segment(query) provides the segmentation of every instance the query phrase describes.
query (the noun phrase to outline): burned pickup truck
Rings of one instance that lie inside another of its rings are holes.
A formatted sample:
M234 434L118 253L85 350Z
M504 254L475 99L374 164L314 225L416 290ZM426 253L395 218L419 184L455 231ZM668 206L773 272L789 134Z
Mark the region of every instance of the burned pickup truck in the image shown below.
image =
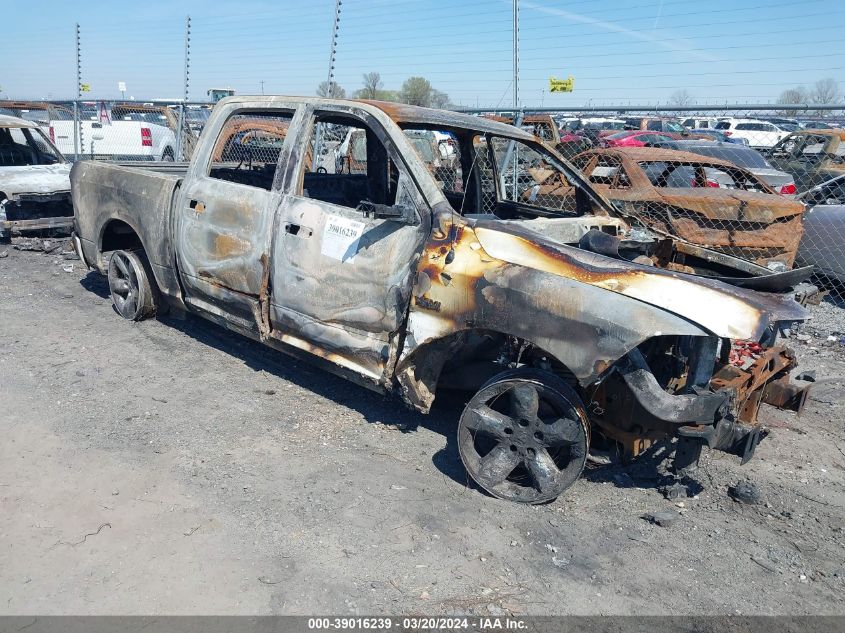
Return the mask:
M805 319L805 310L790 297L790 279L755 269L731 269L728 260L666 240L638 236L567 162L532 135L508 125L456 113L378 102L272 97L231 97L217 104L190 163L179 173L91 162L76 163L71 176L75 215L75 242L83 261L107 275L115 308L124 318L139 320L169 308L192 311L286 353L305 357L377 391L393 394L418 411L428 413L439 389L463 390L467 400L456 430L460 454L471 477L493 496L535 504L556 498L582 474L591 443L617 444L629 458L660 439L678 438L677 468L692 467L703 445L749 459L764 431L756 421L760 401L797 409L804 393L787 376L794 363L790 352L777 344L781 330ZM358 168L332 172L332 161L313 160L325 125L362 133L366 158ZM255 152L228 162L213 150L232 127L242 131L252 123L266 134L268 124L283 130L281 147L266 156ZM409 138L424 130L455 138L458 179L436 181ZM571 184L570 197L525 197L531 172L543 170L542 180ZM698 275L670 269L680 256ZM782 292L759 292L738 286L751 284Z
M13 117L0 115L0 239L8 239L11 235L34 230L64 230L66 235L72 224L73 211L70 195L70 166L36 123Z

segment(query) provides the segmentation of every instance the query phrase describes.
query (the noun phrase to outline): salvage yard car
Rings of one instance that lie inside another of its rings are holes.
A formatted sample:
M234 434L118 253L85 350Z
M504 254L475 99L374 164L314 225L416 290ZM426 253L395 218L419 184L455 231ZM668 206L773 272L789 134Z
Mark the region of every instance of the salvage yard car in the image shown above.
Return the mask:
M792 174L795 178L799 192L804 192L830 179L845 173L845 129L803 129L792 133L766 152L769 160L776 167Z
M702 155L727 161L746 169L759 178L775 191L783 195L792 195L796 193L796 187L793 176L772 166L763 154L753 148L729 143L695 140L675 141L670 148Z
M50 229L63 230L66 235L73 222L73 211L70 194L70 166L36 123L19 118L0 115L0 239L8 239L11 235L29 231Z
M734 283L671 270L684 245L666 236L656 240L629 233L613 207L561 157L529 133L501 123L467 115L390 103L309 98L236 96L219 101L183 174L89 161L77 162L72 172L76 248L85 263L107 275L116 312L137 321L169 308L192 311L281 351L304 357L381 393L391 393L421 412L429 413L439 387L468 392L457 430L459 454L471 477L491 495L518 502L540 503L555 499L581 476L591 443L615 442L630 459L657 441L677 437L676 470L693 468L704 445L748 459L765 432L756 419L760 401L798 410L805 391L788 380L794 357L778 343L779 331L805 318L805 310L791 298L792 274L756 277L750 272ZM247 119L284 129L281 151L271 161L215 161L215 146ZM321 124L362 132L367 167L363 173L334 172L310 161ZM414 131L445 133L456 141L460 188L436 181L409 136ZM727 259L696 247L682 251L689 261L726 270ZM542 182L569 188L566 197L529 195ZM760 283L770 291L763 294L740 286ZM751 350L735 363L733 349Z
M642 222L697 244L776 269L792 268L802 231L803 204L779 195L753 173L730 162L693 153L661 148L622 147L587 151L573 160L597 189Z

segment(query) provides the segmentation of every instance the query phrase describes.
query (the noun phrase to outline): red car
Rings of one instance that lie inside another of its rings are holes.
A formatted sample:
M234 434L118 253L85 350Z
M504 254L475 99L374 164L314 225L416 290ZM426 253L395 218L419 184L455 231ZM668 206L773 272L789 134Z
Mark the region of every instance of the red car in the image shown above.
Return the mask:
M647 130L627 130L614 133L605 137L602 139L608 147L643 147L643 146L669 142L675 140L672 136Z

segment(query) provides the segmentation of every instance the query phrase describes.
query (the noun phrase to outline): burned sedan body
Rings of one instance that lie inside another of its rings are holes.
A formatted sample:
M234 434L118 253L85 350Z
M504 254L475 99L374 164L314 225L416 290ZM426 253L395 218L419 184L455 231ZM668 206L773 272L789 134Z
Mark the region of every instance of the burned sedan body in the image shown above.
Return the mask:
M27 231L46 229L70 229L73 212L70 196L70 166L43 133L36 123L9 116L0 116L0 238Z
M190 163L182 175L83 161L72 172L77 249L85 262L107 274L116 309L125 318L139 320L167 307L193 311L281 351L305 357L377 391L394 394L419 411L428 413L439 389L463 390L468 398L457 429L461 457L471 477L493 496L535 504L558 497L582 472L591 442L602 436L621 445L629 458L655 440L679 437L678 468L691 466L704 445L749 459L763 433L756 419L761 400L798 409L804 392L787 381L793 357L777 344L778 331L806 315L788 293L762 293L672 269L671 260L681 250L663 240L639 241L610 205L561 157L530 134L501 123L443 111L376 102L276 97L231 97L218 103ZM225 163L213 154L218 141L251 120L285 130L280 151L271 158ZM345 127L363 138L361 171L337 171L311 160L324 126ZM457 177L436 181L407 131L443 133L454 140ZM567 195L542 196L537 188L552 181ZM696 261L709 261L701 248ZM746 281L761 278L747 270Z
M804 204L779 195L750 171L724 160L671 149L643 147L622 147L585 152L574 159L593 185L629 215L643 224L680 237L685 241L750 261L773 270L786 270L793 264L802 232Z

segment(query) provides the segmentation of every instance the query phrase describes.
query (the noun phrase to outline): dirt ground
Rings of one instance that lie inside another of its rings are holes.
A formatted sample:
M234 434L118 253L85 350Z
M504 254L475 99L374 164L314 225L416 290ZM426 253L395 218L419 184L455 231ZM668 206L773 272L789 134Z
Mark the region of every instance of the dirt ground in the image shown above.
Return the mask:
M547 506L525 507L496 500L468 485L453 440L458 408L442 404L429 416L418 415L389 400L195 318L129 323L114 314L104 279L61 256L8 250L0 268L0 614L368 614L389 613L570 614L845 614L845 347L816 337L794 341L805 368L817 370L819 382L802 418L766 407L761 418L773 430L749 465L721 453L706 453L697 478L704 489L697 497L680 502L663 499L651 464L591 469L564 497ZM765 503L744 506L728 497L727 486L748 479L761 489ZM670 528L649 524L641 515L663 509L683 513Z

